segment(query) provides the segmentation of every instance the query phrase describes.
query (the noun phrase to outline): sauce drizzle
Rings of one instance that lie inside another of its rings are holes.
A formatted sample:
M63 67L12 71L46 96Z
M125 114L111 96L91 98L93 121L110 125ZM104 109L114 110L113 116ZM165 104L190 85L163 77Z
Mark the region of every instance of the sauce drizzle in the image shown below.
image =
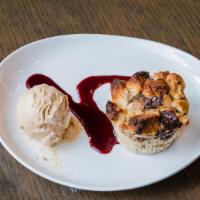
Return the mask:
M48 85L56 88L63 93L68 96L69 104L71 110L74 115L79 119L83 126L89 138L89 142L91 146L96 150L101 153L109 153L112 149L114 145L118 143L114 135L114 131L111 123L105 114L97 107L96 103L93 98L93 95L97 88L107 83L111 83L115 79L126 80L131 77L125 76L116 76L118 75L110 76L93 76L86 78L80 82L77 86L77 90L80 98L80 103L74 102L70 94L65 91L51 79L45 75L39 74L34 74L28 78L26 82L26 87L31 88L36 85L42 84L44 83Z

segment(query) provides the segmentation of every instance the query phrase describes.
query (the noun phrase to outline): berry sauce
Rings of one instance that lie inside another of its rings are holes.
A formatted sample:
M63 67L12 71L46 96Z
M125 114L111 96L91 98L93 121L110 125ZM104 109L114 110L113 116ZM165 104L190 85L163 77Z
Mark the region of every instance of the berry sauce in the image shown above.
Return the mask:
M118 75L110 76L92 76L87 78L83 80L77 85L77 89L80 99L80 103L74 102L71 96L58 85L54 81L48 77L44 75L40 74L34 74L27 79L26 84L27 88L30 88L36 85L42 84L44 83L48 85L56 88L63 93L68 96L69 104L71 110L74 115L79 119L83 126L89 138L89 142L92 148L93 148L99 152L104 154L109 153L112 149L114 145L118 143L114 135L113 127L111 123L108 119L106 115L98 108L93 98L93 95L96 89L106 83L111 83L115 79L126 80L131 77L125 76L116 76Z

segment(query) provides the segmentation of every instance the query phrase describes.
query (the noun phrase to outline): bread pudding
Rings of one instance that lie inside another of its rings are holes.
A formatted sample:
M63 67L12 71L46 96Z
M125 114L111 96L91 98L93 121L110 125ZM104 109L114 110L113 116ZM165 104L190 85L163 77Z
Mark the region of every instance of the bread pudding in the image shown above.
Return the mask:
M155 73L151 76L148 72L142 71L134 74L129 80L125 81L114 79L111 84L111 92L112 100L107 102L106 107L106 113L113 125L118 142L130 151L142 154L151 154L162 151L169 147L179 136L181 127L189 123L188 113L189 109L189 103L184 93L185 85L183 78L179 75L175 73L171 73L167 71Z

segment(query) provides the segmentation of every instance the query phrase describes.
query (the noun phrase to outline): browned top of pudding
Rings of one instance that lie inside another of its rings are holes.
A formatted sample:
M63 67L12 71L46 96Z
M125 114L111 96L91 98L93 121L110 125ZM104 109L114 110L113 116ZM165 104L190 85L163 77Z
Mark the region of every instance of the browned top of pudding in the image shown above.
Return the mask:
M148 72L142 71L135 73L129 80L125 81L117 79L113 80L111 84L111 92L112 100L107 102L106 108L106 112L108 117L116 127L117 126L122 129L123 132L134 133L132 134L156 135L162 132L169 132L188 124L189 120L187 115L189 110L189 104L187 99L184 94L185 84L183 78L179 75L175 73L167 72L169 71L154 73L151 77Z

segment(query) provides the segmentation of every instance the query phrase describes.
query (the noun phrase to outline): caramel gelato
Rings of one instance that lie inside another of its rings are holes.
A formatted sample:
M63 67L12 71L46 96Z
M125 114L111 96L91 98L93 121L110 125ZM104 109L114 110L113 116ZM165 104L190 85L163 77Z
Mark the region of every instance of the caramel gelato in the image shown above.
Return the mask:
M17 106L17 119L21 129L31 138L41 141L41 143L47 146L52 146L62 141L63 138L68 138L72 137L75 138L80 134L81 126L79 122L71 112L69 106L68 97L53 87L45 84L41 84L33 87L20 97ZM67 133L69 132L69 137L68 137Z

